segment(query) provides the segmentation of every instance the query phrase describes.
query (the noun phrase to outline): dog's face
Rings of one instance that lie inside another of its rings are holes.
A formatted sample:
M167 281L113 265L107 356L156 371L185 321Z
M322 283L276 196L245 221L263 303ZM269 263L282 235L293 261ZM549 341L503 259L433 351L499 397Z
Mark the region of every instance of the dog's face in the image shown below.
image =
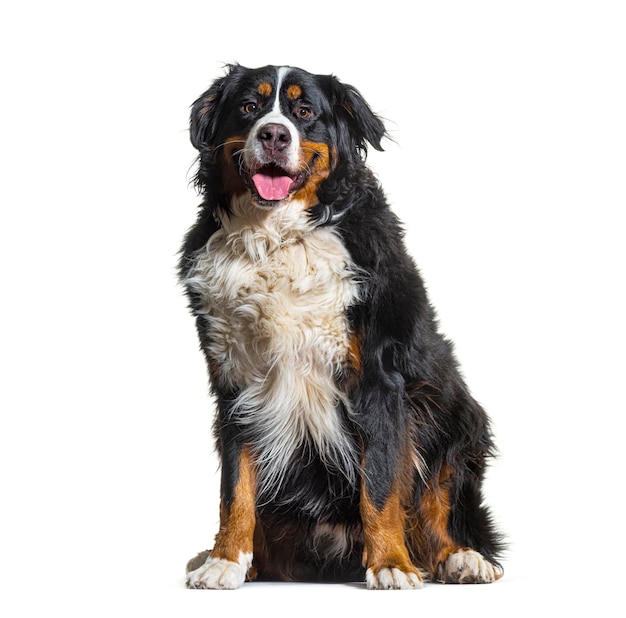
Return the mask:
M221 174L220 185L228 195L238 195L249 192L256 205L263 208L271 208L283 202L298 198L308 208L317 202L318 188L342 162L348 162L365 150L367 141L379 150L385 127L355 89L341 83L332 76L313 75L297 68L268 66L260 69L248 69L238 65L231 68L228 74L214 83L194 104L191 116L191 140L201 154L201 167L216 167Z

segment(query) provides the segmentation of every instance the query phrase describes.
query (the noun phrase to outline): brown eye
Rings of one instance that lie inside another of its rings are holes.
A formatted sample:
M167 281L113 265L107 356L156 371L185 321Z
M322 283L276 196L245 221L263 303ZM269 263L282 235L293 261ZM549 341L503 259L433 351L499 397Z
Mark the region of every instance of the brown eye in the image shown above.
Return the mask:
M299 107L296 111L297 116L302 119L305 119L310 117L313 113L310 107L304 105Z
M249 102L243 105L243 111L248 114L255 112L258 108L257 104L254 102Z

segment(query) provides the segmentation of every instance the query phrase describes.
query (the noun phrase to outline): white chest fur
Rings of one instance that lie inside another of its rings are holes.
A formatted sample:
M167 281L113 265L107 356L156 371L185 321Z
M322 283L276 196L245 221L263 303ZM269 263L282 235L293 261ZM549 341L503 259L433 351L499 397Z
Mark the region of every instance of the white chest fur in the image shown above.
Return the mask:
M314 449L326 463L347 473L354 468L354 454L337 410L340 403L349 411L349 403L336 385L336 375L348 359L349 333L345 310L357 298L355 275L349 256L339 238L328 228L313 228L302 211L293 206L268 214L262 212L228 219L198 254L186 283L203 297L200 313L206 321L210 341L209 354L219 367L221 385L238 393L233 413L254 437L261 482L267 487L279 487L283 472L296 448L306 446Z

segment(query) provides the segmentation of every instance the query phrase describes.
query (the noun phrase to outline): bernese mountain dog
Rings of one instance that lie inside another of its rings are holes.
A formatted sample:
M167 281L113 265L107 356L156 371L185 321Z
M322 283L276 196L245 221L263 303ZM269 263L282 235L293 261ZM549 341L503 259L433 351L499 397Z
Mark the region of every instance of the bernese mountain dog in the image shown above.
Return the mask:
M216 403L215 437L221 465L220 526L212 549L201 553L187 564L188 588L233 589L250 580L346 582L365 581L369 589L417 589L426 581L453 583L488 583L503 575L499 559L503 546L481 493L486 462L495 452L488 416L471 395L459 372L451 343L441 335L422 280L403 243L403 230L365 160L368 144L380 151L386 127L356 89L329 75L316 75L286 65L252 69L234 65L192 104L190 138L200 155L196 183L203 198L197 219L184 241L178 270L193 312Z

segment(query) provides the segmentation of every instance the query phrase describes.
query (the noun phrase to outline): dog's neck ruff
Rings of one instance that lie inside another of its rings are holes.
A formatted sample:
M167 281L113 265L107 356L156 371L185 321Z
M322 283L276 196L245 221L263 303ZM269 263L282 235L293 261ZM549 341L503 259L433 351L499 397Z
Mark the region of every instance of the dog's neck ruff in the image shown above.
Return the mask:
M315 230L300 201L285 202L271 208L263 208L256 205L250 195L246 194L232 198L229 211L217 213L222 227L220 236L226 242L233 253L242 256L247 256L250 261L260 264L266 262L273 252L301 240Z
M331 229L314 227L301 203L288 201L270 210L259 209L246 196L233 200L229 213L221 216L222 226L196 255L187 283L203 299L199 313L205 320L209 343L209 353L217 369L217 378L221 387L236 394L232 412L255 452L259 471L260 494L269 499L280 489L283 475L295 453L303 449L320 456L326 465L347 475L353 482L358 465L355 449L343 426L342 415L349 414L350 405L346 395L337 387L336 380L348 361L350 336L345 309L356 300L357 290L354 267L342 242Z

